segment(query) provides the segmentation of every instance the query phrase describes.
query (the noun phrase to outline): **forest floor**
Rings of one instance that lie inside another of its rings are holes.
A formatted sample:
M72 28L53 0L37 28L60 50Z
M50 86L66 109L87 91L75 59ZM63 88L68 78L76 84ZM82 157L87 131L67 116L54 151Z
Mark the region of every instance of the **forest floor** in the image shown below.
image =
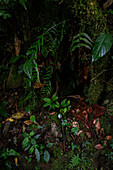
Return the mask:
M39 102L35 107L35 111L27 112L23 107L19 105L19 100L23 95L22 89L17 89L19 90L0 91L0 97L2 102L6 102L8 103L5 108L6 109L6 118L4 117L5 111L1 106L0 142L0 169L40 169L57 169L92 169L113 169L113 143L112 134L106 133L105 127L106 114L106 110L104 107L97 105L88 105L85 101L85 99L80 97L79 95L67 96L67 101L70 100L70 108L60 119L61 110L56 109L53 111L46 108L41 108ZM61 102L62 98L57 101ZM30 143L30 145L27 149L27 147Z

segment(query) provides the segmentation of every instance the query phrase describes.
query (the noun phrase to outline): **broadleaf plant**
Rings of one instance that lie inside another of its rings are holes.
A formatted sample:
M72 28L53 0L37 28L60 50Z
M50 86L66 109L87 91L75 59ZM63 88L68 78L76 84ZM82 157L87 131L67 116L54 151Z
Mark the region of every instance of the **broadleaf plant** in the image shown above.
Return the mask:
M101 33L103 34L100 34L98 38L96 40L93 47L93 51L92 62L96 61L100 58L104 56L110 49L113 43L113 37L109 34L105 33Z

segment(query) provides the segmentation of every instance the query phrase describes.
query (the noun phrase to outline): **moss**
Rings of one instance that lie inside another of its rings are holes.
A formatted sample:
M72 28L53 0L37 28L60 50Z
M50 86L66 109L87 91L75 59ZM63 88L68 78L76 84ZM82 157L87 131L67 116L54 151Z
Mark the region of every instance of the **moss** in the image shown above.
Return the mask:
M6 85L7 89L14 88L18 88L22 86L23 86L23 77L20 75L19 74L16 67L13 65L10 67L10 70L8 78Z
M103 91L103 87L104 89L102 82L99 80L95 80L91 83L89 91L89 103L92 104L98 104L98 102Z
M69 169L68 165L70 160L74 154L74 152L72 151L67 151L69 152L63 155L59 155L58 153L58 157L55 159L53 159L52 168L51 170L55 169L58 170L56 169L61 170L65 170Z

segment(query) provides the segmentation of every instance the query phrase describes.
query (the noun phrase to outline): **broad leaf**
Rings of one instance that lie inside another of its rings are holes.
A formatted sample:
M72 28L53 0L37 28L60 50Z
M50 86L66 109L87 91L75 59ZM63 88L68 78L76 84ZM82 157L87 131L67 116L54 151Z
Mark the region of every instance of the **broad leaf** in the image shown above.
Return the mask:
M33 116L30 116L30 120L34 123L36 122L36 118L35 115L31 115Z
M29 153L32 154L34 150L34 147L32 147L29 149Z
M102 33L96 40L94 44L93 51L92 62L96 61L100 58L104 56L110 49L113 43L113 38L110 34L104 33Z
M36 139L37 139L42 135L39 134L34 137Z
M34 132L32 130L30 133L30 136L33 136L34 134Z
M56 92L55 92L52 97L52 101L55 101L59 98L56 96Z
M36 145L36 140L32 138L31 140L31 144L34 145Z
M49 143L45 146L49 148L53 146L55 144L53 143Z
M35 150L35 155L38 162L40 161L40 154L38 149L36 147Z
M51 103L51 99L47 98L44 98L43 100L48 103Z
M44 160L47 162L49 162L50 158L50 155L48 151L46 151L48 150L44 151Z
M22 145L23 148L27 147L27 146L29 143L29 138L27 137L23 140Z

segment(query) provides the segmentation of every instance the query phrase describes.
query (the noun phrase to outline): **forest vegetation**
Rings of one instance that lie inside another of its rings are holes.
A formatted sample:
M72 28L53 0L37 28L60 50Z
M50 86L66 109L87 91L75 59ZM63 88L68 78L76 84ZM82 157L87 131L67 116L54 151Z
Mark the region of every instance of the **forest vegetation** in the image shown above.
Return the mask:
M45 169L56 170L109 170L113 169L113 82L113 0L22 0L0 0L0 169L7 170L28 170L41 170Z

